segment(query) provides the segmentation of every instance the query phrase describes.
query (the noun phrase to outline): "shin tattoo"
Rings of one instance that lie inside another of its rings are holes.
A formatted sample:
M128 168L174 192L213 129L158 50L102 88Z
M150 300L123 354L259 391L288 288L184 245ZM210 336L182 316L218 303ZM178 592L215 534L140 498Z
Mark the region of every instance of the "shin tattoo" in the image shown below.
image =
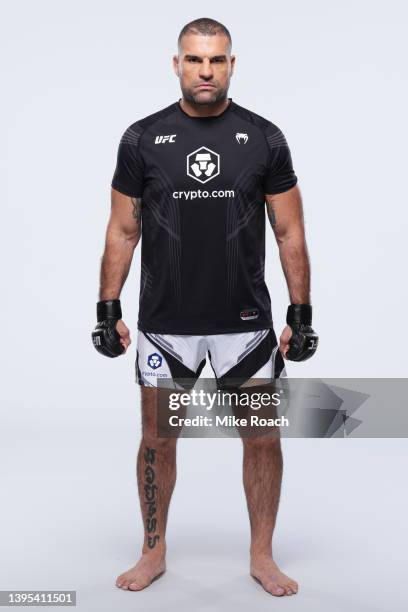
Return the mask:
M144 458L146 466L144 471L145 479L144 489L145 497L144 501L147 507L146 527L148 535L147 544L150 549L154 548L156 544L160 539L160 535L155 533L157 526L157 520L155 517L157 510L156 499L157 501L157 485L155 482L155 472L153 467L156 456L156 450L152 448L146 447L144 454Z

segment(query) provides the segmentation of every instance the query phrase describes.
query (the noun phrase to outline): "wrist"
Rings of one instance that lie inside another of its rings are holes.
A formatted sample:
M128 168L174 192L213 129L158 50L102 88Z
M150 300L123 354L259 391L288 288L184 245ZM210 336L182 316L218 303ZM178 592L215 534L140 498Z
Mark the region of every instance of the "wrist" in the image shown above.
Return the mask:
M287 310L286 321L289 326L296 325L306 325L311 326L312 322L312 308L311 304L290 304Z
M102 300L97 302L97 321L100 322L109 319L116 319L118 320L122 318L122 313L120 299L114 299L112 300Z

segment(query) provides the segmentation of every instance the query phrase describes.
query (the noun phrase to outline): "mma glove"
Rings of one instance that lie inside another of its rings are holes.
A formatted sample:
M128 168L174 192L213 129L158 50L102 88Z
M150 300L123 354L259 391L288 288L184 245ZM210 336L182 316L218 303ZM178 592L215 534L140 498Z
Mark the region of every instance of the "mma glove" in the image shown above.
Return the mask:
M286 321L292 330L292 336L289 342L289 348L286 354L286 359L294 361L304 361L312 357L316 351L318 344L318 336L311 327L312 319L312 306L309 304L292 304L288 307Z
M116 329L116 322L122 318L121 304L118 298L113 300L105 300L97 302L97 324L92 334L92 341L94 346L98 352L108 357L114 358L122 354L125 350L124 346L120 343L120 336Z

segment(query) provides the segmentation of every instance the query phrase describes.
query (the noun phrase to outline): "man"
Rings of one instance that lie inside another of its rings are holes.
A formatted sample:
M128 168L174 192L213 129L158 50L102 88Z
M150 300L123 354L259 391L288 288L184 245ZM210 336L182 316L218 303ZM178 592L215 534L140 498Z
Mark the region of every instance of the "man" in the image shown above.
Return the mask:
M122 136L112 187L112 203L102 263L97 327L92 337L97 350L113 358L126 350L130 343L129 331L122 319L119 297L130 268L133 254L142 232L142 255L136 374L141 389L143 434L137 461L138 482L145 537L141 558L135 566L117 578L117 587L140 591L165 571L165 532L169 505L176 478L176 438L159 438L156 432L158 379L165 379L173 388L180 388L180 380L186 378L196 381L205 363L207 351L220 387L231 379L276 378L285 370L282 356L300 361L312 355L318 342L311 326L310 273L304 230L301 199L287 142L277 126L226 97L235 63L228 29L212 19L202 18L187 24L179 34L178 53L173 59L174 70L180 82L182 99L130 126ZM272 538L278 506L282 472L282 457L279 437L264 436L244 439L243 477L251 528L251 574L269 592L276 596L296 594L297 582L281 572L272 557ZM277 241L291 301L279 348L273 328L269 294L264 281L265 203Z

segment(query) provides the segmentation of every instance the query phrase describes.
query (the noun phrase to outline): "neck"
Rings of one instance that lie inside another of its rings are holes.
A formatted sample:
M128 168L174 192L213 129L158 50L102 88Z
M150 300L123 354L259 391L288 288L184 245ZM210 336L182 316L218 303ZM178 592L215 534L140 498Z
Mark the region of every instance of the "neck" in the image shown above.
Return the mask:
M184 112L191 116L196 117L203 117L216 116L220 114L228 107L230 102L227 96L221 100L214 104L197 104L187 101L183 96L180 100L180 105Z

